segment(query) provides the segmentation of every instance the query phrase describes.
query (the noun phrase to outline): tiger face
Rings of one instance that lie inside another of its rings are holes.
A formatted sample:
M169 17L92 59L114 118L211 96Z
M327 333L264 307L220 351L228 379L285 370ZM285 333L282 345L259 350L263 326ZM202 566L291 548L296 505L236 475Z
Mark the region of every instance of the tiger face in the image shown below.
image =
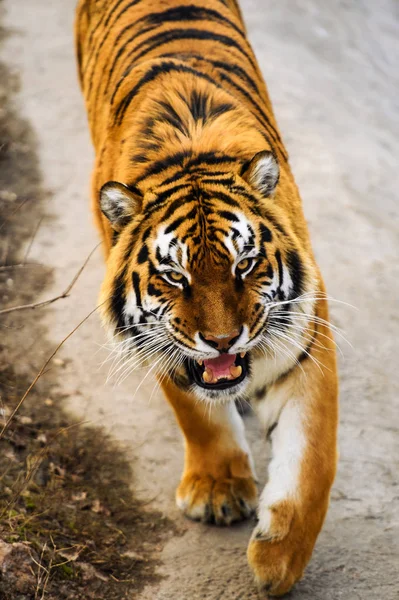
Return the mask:
M101 302L104 319L132 367L149 362L160 378L170 377L180 386L207 400L231 399L244 396L251 378L251 365L255 357L273 351L272 336L279 330L280 344L285 344L283 329L287 326L294 327L295 337L306 330L306 319L293 317L293 313L312 314L312 304L309 293L314 290L311 263L296 246L295 238L271 199L279 179L279 167L273 155L266 151L259 153L239 174L226 171L200 173L187 169L140 197L137 191L115 182L108 182L101 190L101 209L115 229L115 243L108 262L106 278L102 290ZM299 353L293 348L294 362Z

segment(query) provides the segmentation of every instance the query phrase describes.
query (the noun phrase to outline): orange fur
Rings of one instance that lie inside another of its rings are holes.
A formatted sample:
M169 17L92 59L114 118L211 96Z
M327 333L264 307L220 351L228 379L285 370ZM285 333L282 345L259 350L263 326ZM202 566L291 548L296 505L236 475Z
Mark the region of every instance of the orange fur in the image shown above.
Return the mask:
M336 469L337 384L334 344L330 330L323 282L313 256L301 202L262 76L245 34L245 28L237 0L79 0L76 23L76 43L79 71L96 157L92 180L92 207L105 249L107 268L101 298L104 321L117 338L144 340L143 326L153 320L164 346L156 349L154 337L147 340L154 366L161 365L160 380L184 435L186 452L184 472L177 494L177 502L189 517L225 524L250 516L257 498L253 467L239 418L232 403L214 395L201 402L197 395L209 393L195 388L182 347L191 359L206 358L206 339L225 339L234 331L249 332L242 349L249 354L253 368L247 379L262 384L248 383L245 390L268 427L278 425L272 437L271 475L259 505L259 524L249 544L248 558L258 584L272 594L284 595L302 575L323 522ZM274 364L264 336L274 325L266 304L280 301L275 322ZM257 249L253 270L243 277L236 270L253 248ZM163 270L166 260L174 262L172 282ZM292 423L294 444L283 444ZM277 474L280 467L283 474L280 488ZM146 353L137 342L139 358ZM171 334L175 345L168 347ZM169 329L163 331L166 317Z

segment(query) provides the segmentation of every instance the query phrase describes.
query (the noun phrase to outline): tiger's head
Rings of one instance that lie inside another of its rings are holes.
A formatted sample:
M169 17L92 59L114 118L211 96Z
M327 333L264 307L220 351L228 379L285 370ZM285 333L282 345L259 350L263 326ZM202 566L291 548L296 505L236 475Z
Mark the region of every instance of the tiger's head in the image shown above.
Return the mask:
M192 159L157 186L141 194L137 188L112 181L102 187L100 195L101 210L113 227L115 240L107 264L107 272L100 299L104 321L110 329L121 351L127 355L126 370L147 363L162 377L171 377L177 385L187 388L202 399L217 400L243 397L250 381L252 360L259 354L279 354L283 364L298 360L299 350L287 348L288 326L293 340L307 325L305 317L313 311L312 293L316 290L313 262L300 245L288 221L273 199L279 179L279 166L271 151L261 151L236 173L220 159L217 169L211 168L198 158ZM274 355L274 367L279 368Z

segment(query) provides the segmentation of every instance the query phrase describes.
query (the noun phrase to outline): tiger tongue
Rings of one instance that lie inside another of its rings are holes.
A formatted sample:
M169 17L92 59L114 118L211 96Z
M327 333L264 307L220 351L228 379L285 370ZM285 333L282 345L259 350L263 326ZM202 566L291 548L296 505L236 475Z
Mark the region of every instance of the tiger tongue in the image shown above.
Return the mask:
M236 354L223 354L213 359L204 359L204 365L207 372L211 371L213 376L212 379L213 382L223 378L230 379L232 378L230 370L230 367L234 366L236 358Z

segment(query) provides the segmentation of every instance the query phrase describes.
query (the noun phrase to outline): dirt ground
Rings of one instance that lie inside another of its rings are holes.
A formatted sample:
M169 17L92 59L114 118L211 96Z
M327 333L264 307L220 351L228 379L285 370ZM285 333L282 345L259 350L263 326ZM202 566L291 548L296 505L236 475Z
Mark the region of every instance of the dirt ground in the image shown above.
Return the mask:
M330 295L356 307L332 303L332 321L344 330L353 347L340 343L344 356L340 358L341 397L340 462L329 514L304 578L291 594L291 599L334 600L393 600L398 597L399 529L399 386L395 342L399 334L397 310L398 286L398 108L398 17L396 0L364 0L321 3L315 0L241 0L249 34L268 85L303 199L317 257L322 268ZM246 564L245 551L251 528L250 523L226 530L185 521L174 505L174 492L182 467L182 440L172 415L152 379L139 372L118 386L107 380L105 337L94 314L59 353L65 365L57 376L59 389L72 416L103 427L121 446L134 467L134 496L151 510L170 518L177 532L153 552L161 559L153 574L162 575L130 598L142 600L250 600L258 597ZM49 192L44 200L46 213L29 253L30 261L43 263L53 275L37 289L37 300L62 292L97 241L88 206L89 179L93 156L73 60L72 25L75 0L3 0L7 35L0 58L21 83L14 107L34 132L42 188ZM70 296L42 310L47 341L32 328L18 338L21 350L17 366L21 370L40 365L49 346L54 347L95 305L104 267L98 249ZM265 448L253 415L245 419L259 474L265 471ZM29 219L29 202L20 209L21 219Z

